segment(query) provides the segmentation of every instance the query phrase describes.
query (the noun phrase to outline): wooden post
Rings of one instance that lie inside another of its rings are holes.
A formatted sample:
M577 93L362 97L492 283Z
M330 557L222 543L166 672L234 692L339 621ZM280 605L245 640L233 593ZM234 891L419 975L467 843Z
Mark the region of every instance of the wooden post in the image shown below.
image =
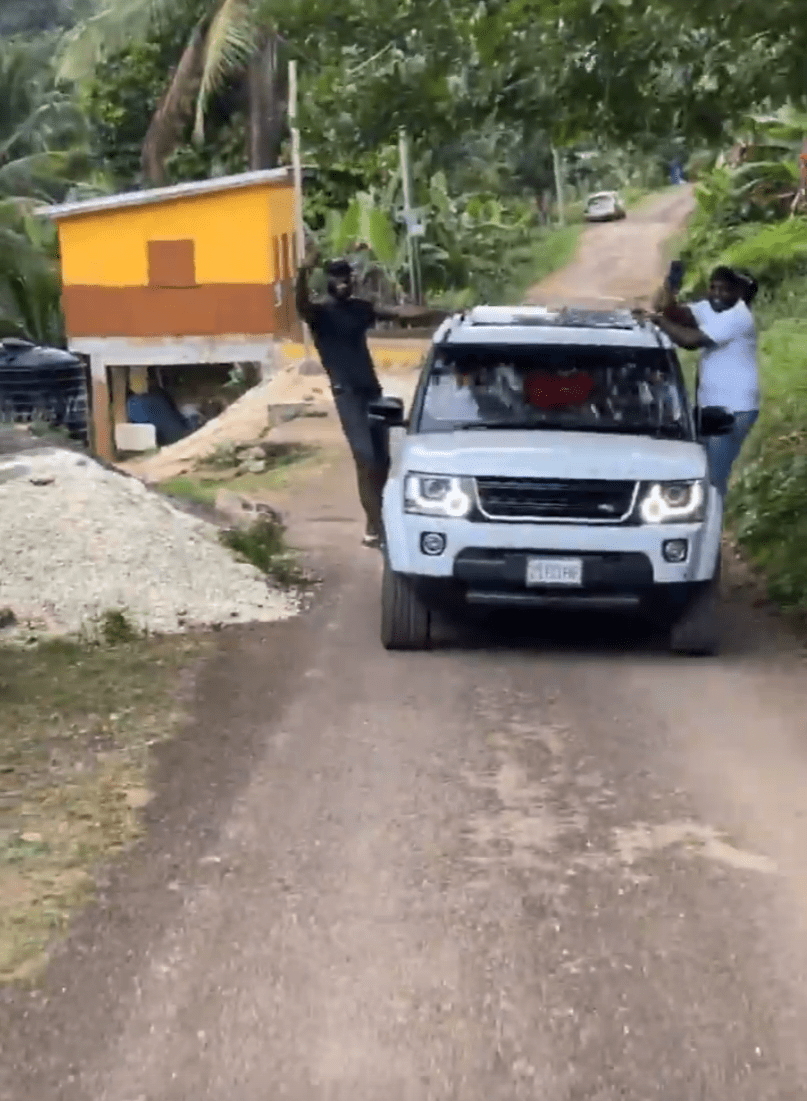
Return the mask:
M399 133L399 150L404 200L404 210L408 258L410 274L410 293L416 304L420 299L420 290L416 267L415 244L412 229L414 216L412 208L411 191L411 183L409 171L409 154L408 139L405 130L401 129Z
M565 226L564 191L562 164L561 155L558 149L553 144L552 152L557 198L558 220L560 226Z
M105 364L92 357L91 362L92 390L92 442L93 450L98 457L107 462L113 462L115 457L108 377L108 370Z
M291 59L288 66L289 80L289 120L292 148L292 159L295 199L295 232L297 261L298 265L303 262L306 249L303 209L303 195L300 147L300 136L297 123L298 90L296 61ZM302 327L305 359L310 358L310 335L307 326L300 317L298 321Z
M120 366L109 367L110 374L113 416L115 425L128 423L127 400L128 378L128 368Z

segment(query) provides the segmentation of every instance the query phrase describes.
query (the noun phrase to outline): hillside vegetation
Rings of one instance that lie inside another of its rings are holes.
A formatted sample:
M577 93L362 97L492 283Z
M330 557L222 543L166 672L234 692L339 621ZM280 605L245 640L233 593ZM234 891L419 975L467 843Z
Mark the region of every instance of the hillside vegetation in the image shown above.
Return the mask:
M753 272L761 284L754 310L760 334L761 416L740 461L728 501L728 514L740 545L766 577L771 595L784 609L807 613L807 217L801 213L790 215L799 181L792 148L800 149L805 120L791 110L773 121L758 120L747 140L748 152L741 165L716 168L705 174L697 191L697 207L683 255L690 267L690 291L702 290L710 267L718 263L727 263ZM773 156L771 130L779 140Z

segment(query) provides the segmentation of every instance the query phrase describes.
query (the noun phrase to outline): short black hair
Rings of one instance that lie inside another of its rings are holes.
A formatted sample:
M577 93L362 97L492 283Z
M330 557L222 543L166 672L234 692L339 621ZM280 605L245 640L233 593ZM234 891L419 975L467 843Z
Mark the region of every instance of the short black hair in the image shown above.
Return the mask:
M740 294L743 293L745 281L735 270L725 265L722 265L715 268L711 274L710 278L710 282L718 281L723 282L730 286Z
M328 261L324 268L327 275L332 276L348 276L352 275L352 268L349 262L343 258Z
M757 295L759 288L758 282L751 273L744 270L739 269L735 272L742 284L741 295L747 305L751 305Z

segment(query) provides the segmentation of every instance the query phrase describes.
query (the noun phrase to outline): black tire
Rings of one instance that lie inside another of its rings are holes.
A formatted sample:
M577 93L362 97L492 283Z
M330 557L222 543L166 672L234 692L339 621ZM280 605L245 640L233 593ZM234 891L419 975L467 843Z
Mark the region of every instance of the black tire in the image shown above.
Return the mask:
M720 574L719 569L712 580L693 599L671 627L670 634L670 648L673 653L691 656L714 656L719 649L720 641L719 612L720 600Z
M431 637L431 612L418 596L408 578L394 572L385 558L382 584L381 611L381 641L386 650L425 650L429 648Z

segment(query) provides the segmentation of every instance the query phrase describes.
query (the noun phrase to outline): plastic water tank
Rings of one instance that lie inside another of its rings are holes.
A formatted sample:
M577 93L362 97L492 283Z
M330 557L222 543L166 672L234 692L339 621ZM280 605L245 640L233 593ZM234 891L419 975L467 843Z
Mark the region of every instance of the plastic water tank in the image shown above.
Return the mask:
M64 350L36 345L30 342L8 338L0 341L0 422L11 423L43 422L55 428L64 428L73 439L87 441L88 423L87 369L81 359Z

